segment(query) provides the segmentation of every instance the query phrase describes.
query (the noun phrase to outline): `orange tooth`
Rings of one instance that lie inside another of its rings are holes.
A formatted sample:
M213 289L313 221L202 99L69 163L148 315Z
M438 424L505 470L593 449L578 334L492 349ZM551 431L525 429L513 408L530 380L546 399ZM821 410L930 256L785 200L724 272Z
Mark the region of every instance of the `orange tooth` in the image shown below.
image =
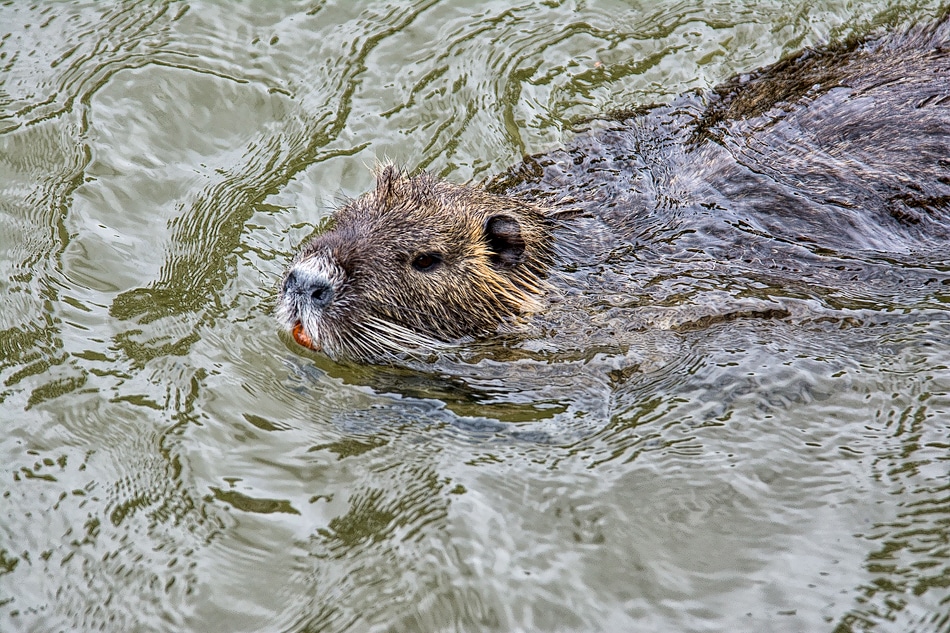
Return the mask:
M297 343L305 347L312 349L317 349L313 344L311 337L306 333L301 323L297 322L292 329L292 336Z

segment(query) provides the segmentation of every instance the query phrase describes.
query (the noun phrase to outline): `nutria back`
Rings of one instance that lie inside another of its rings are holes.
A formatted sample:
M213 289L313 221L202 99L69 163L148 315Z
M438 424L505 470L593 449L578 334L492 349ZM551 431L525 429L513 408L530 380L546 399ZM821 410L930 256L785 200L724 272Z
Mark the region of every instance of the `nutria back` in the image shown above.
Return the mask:
M950 204L950 22L946 20L876 40L845 43L820 50L810 50L749 75L738 76L707 94L687 94L673 103L607 125L605 129L580 136L570 148L531 158L494 182L494 190L516 195L554 191L571 196L590 213L604 217L620 229L635 229L640 217L660 213L678 218L688 214L700 225L708 214L714 224L748 222L753 230L772 237L819 244L826 248L867 249L898 252L948 238L947 220Z
M280 320L298 342L338 358L373 361L496 332L537 312L552 293L581 293L594 302L606 293L629 297L629 306L671 303L679 264L702 262L721 276L723 286L740 276L782 295L791 287L797 295L879 276L880 267L842 264L863 256L897 262L903 254L932 250L941 258L950 236L950 21L943 21L871 40L850 42L805 52L752 74L737 77L707 94L690 93L667 105L607 117L564 149L528 158L483 188L448 185L426 175L408 177L389 167L382 171L375 191L343 207L334 217L333 227L303 248L284 278L278 312Z

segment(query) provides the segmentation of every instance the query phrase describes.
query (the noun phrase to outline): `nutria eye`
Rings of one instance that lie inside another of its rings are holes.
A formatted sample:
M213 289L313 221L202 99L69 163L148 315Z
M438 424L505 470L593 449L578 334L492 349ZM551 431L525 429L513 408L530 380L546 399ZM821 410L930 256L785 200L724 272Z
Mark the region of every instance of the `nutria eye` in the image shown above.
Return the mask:
M437 254L431 253L425 253L417 256L412 262L412 267L421 272L430 272L440 265L443 259Z

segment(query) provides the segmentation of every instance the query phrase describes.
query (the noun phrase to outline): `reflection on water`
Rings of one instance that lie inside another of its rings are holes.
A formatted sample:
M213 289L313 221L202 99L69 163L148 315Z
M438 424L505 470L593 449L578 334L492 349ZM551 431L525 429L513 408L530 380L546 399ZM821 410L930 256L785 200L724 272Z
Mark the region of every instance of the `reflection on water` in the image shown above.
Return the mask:
M607 264L582 280L527 341L475 347L408 369L350 367L299 354L279 340L270 314L275 285L290 254L329 208L370 186L372 164L385 158L461 181L494 177L527 153L547 152L570 140L572 121L614 108L659 102L768 63L803 46L865 32L877 23L908 24L934 15L937 3L652 3L599 2L579 7L556 3L295 3L9 4L0 9L0 404L5 424L0 446L0 630L332 631L339 630L603 630L950 631L950 361L947 264L938 253L853 263L863 277L851 285L817 265L801 288L775 286L740 263L680 261L656 238L654 250L635 254L654 283L625 288ZM593 286L599 294L595 313L570 309ZM733 319L709 319L724 299L739 300Z

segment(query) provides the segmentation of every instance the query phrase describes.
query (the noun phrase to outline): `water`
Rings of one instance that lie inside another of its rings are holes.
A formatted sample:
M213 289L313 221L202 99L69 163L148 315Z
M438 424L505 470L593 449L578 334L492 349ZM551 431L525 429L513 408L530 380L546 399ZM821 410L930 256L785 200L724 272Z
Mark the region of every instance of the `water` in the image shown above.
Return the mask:
M837 293L848 318L737 319L697 328L626 330L621 297L607 297L586 328L613 334L599 344L574 348L555 337L509 355L472 350L466 358L415 370L350 367L301 354L278 337L271 313L277 279L297 245L337 203L372 186L371 166L384 159L463 182L496 176L523 156L569 143L573 121L613 108L667 101L687 89L708 87L805 46L934 16L938 3L837 2L483 3L473 10L464 3L22 3L0 6L0 413L0 631L538 631L950 631L950 328L947 266L905 265L907 296ZM670 285L714 293L716 277L695 276Z

